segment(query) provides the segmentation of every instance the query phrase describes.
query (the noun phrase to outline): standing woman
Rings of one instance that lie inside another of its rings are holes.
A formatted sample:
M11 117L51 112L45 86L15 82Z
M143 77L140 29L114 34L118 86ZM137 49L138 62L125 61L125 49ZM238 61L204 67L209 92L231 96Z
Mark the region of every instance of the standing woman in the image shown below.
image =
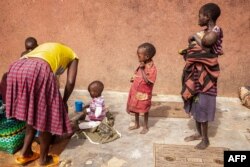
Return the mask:
M70 125L70 121L67 112L68 111L67 102L74 88L77 72L78 62L78 58L72 49L60 43L45 43L40 45L32 51L25 55L19 60L13 63L10 67L7 80L6 111L6 116L9 118L16 118L17 120L26 121L26 132L23 146L21 150L21 156L16 158L16 162L19 164L25 164L40 157L40 165L46 165L53 162L53 157L48 155L49 147L51 143L52 134L61 135L68 133L72 133L72 129ZM61 75L67 68L67 80L63 98L61 95L56 80L56 75ZM40 145L40 155L32 151L31 147L36 131L40 131L39 137Z

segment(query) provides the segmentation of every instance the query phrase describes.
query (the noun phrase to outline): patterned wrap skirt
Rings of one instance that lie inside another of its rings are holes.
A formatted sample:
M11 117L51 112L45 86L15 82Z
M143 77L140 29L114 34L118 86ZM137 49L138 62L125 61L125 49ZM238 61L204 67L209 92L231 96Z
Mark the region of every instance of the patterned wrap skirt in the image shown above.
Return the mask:
M6 107L6 116L9 118L15 118L19 120L26 121L27 124L33 126L33 128L39 131L45 132L49 132L53 134L61 135L67 133L71 133L72 129L70 125L70 122L67 111L61 96L58 86L56 82L56 78L51 69L48 63L41 59L33 58L28 59L22 59L17 61L11 65L9 71L7 79Z
M184 108L187 113L190 113L197 122L209 122L214 121L215 114L216 108L216 96L211 95L202 93L198 93L197 96L194 96L193 99L186 103L184 103Z

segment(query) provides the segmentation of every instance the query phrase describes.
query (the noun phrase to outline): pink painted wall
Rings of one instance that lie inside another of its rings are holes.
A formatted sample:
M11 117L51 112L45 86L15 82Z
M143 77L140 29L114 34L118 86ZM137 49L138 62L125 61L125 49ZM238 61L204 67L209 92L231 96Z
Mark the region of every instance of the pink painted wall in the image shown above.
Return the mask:
M106 90L111 90L128 91L130 85L129 80L138 64L136 54L137 46L145 41L153 43L157 49L157 54L155 58L155 62L158 68L158 76L154 91L161 94L179 94L181 87L180 79L184 63L181 56L177 55L177 51L187 45L187 37L191 34L201 29L197 24L198 16L198 11L201 5L211 1L199 0L94 0L10 0L8 1L0 1L0 32L1 36L0 41L0 57L1 61L0 74L6 71L11 63L19 58L20 54L24 49L24 39L29 36L33 36L37 38L39 43L50 41L61 42L67 44L74 49L80 58L79 74L77 80L77 88L82 89L86 89L87 85L93 80L98 79L104 81ZM213 2L218 3L222 10L222 14L218 21L218 25L223 28L225 37L223 45L225 53L220 59L221 69L221 75L219 79L219 96L237 96L238 87L245 85L250 85L250 72L249 68L250 58L249 50L250 38L250 2L246 0L218 0ZM62 76L61 82L65 81L65 76Z

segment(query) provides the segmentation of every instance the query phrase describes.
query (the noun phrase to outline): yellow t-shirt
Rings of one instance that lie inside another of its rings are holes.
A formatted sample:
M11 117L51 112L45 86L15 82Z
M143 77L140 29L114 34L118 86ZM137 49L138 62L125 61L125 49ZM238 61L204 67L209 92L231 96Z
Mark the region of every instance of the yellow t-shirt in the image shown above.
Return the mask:
M58 43L45 43L40 45L33 50L27 54L26 54L22 57L27 58L29 58L33 57L40 58L46 61L50 66L54 74L59 75L63 73L68 66L70 62L71 62L75 59L78 59L77 55L76 55L72 49L62 44Z

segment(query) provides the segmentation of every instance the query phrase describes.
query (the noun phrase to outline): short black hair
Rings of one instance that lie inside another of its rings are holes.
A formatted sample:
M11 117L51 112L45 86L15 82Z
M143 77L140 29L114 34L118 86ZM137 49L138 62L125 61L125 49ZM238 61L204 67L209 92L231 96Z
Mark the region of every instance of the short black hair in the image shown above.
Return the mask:
M104 90L104 85L101 81L97 80L92 82L91 82L88 87L88 89L89 91L91 87L97 88L100 93Z
M219 16L220 16L221 12L220 8L217 4L213 3L208 3L204 5L203 5L200 10L200 11L204 12L202 13L208 16L214 21L216 21Z
M146 54L151 58L155 56L156 50L156 49L153 44L149 43L144 43L140 45L139 44L138 49L141 48L145 48L146 50Z
M25 39L25 47L28 51L28 49L33 49L38 46L37 41L34 37L29 37Z

